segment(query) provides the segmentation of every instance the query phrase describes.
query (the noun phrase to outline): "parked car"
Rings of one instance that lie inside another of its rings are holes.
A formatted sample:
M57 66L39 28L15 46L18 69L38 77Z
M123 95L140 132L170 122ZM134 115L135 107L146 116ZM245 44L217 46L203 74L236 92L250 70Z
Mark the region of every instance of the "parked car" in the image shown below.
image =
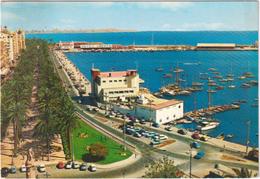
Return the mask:
M79 168L81 172L82 171L86 171L87 169L87 165L83 163L82 163Z
M169 138L165 135L159 135L159 139L162 140L167 140Z
M95 172L97 170L95 165L91 164L93 165L90 165L88 169L90 170L88 171Z
M173 130L171 126L167 126L166 128L165 126L165 130L170 131L172 131Z
M152 125L154 127L159 128L161 126L159 124L154 122Z
M2 169L1 167L1 177L7 177L9 173L9 169L7 167L3 167Z
M63 169L65 166L66 165L62 162L59 162L56 167L59 169Z
M202 150L198 152L194 157L196 159L201 159L203 156L204 158L205 152Z
M40 164L37 168L38 172L42 172L41 173L46 171L45 166L44 164Z
M134 138L135 137L139 138L143 136L137 132L135 132L134 134Z
M183 129L180 129L176 132L182 135L186 135L187 133L187 131Z
M74 169L78 169L80 166L78 163L74 162L72 164L72 168Z
M65 165L65 169L71 169L72 167L72 161L68 161Z
M201 145L197 142L193 142L190 144L191 148L198 148L196 149L200 148Z
M140 121L140 124L145 124L146 123L144 119L140 119L139 123Z
M156 141L152 140L150 143L151 146L152 144L152 146L160 144L160 141Z
M22 165L20 169L20 173L21 171L22 173L27 171L27 167L24 165Z
M9 170L9 173L13 174L17 173L15 172L17 171L15 166L11 166Z
M196 133L193 133L191 137L194 139L199 139L200 137L199 133L195 132Z
M202 136L202 138L201 136L199 140L204 141L204 142L209 140L208 139L208 138L204 136Z

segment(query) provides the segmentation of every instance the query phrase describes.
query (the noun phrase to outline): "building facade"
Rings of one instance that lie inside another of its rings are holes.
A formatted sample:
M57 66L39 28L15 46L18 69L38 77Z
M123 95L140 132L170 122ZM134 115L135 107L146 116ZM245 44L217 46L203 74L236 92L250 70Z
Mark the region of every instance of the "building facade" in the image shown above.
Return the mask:
M25 36L24 32L20 30L13 32L9 31L5 26L5 28L1 28L0 37L1 52L0 56L1 60L1 77L2 79L6 77L12 68L17 64L18 58L20 55L22 50L26 48L25 43Z
M141 119L155 123L162 124L168 123L175 120L182 118L183 118L184 113L183 109L184 105L183 101L174 99L170 100L161 99L151 95L143 96L145 95L140 95L139 98L134 105L130 108L129 107L115 104L113 104L113 108L114 110L124 114L128 114L136 117L139 119Z
M91 89L92 96L99 100L100 101L111 101L126 97L133 97L138 95L139 89L139 82L140 84L139 76L136 70L120 71L114 72L101 72L99 71L101 70L92 68L91 71L91 78L92 82Z

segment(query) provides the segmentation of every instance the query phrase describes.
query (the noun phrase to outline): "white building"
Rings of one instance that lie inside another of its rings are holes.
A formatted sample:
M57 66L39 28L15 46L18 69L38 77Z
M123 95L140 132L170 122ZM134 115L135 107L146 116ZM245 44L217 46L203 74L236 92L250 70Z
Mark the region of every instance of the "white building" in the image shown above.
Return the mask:
M146 121L150 121L155 122L159 124L163 124L179 119L183 117L183 109L184 105L183 101L172 99L173 100L168 100L157 98L154 96L150 94L145 94L147 95L141 95L133 109L126 108L122 106L118 106L114 105L114 110L119 111L124 114L128 113L140 119L145 119Z
M121 71L111 72L102 72L101 73L99 69L91 69L92 82L91 89L92 96L96 98L101 101L108 101L115 100L120 98L131 97L137 96L139 91L139 82L140 84L139 76L136 70Z

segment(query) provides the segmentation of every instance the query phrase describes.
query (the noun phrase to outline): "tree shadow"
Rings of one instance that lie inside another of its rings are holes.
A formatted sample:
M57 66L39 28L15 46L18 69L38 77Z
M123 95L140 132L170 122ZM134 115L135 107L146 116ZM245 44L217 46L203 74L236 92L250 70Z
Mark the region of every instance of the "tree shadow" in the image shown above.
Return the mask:
M82 155L82 160L85 162L98 162L105 159L104 157L94 156L93 156L88 153Z

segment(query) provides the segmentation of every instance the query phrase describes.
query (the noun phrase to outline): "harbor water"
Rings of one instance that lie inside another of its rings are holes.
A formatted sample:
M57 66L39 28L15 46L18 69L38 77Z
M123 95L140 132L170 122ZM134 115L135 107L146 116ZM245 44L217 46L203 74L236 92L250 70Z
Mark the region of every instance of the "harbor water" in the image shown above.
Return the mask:
M223 76L229 73L233 73L235 77L233 82L225 83L217 82L218 85L224 86L224 89L212 94L212 105L230 104L235 101L244 100L247 102L240 105L240 109L223 112L214 115L214 118L220 121L220 125L216 128L208 131L208 134L215 137L222 133L226 134L233 134L232 138L226 140L242 144L246 144L247 128L246 121L251 120L250 131L250 146L258 146L258 107L252 105L258 103L258 86L253 86L250 88L241 88L242 83L252 80L258 80L258 51L166 51L164 52L114 52L92 53L66 53L67 57L74 63L87 78L90 78L90 69L93 63L95 67L105 71L115 70L138 69L140 76L145 82L143 86L147 88L152 92L156 92L161 87L174 82L174 73L172 78L163 78L164 74L170 73L171 69L177 66L185 71L179 76L186 81L181 84L183 87L190 86L192 82L200 82L204 83L203 90L192 94L188 96L174 96L176 97L165 96L165 98L175 98L184 100L185 112L197 109L208 107L207 81L199 78L201 73L208 73L211 77L215 76L207 69L214 68ZM198 43L214 42L248 44L252 44L258 39L257 32L142 32L140 33L109 33L81 34L28 34L26 38L32 38L36 37L51 40L56 42L63 41L98 41L106 43L114 43L128 45L135 41L135 44L149 44L149 37L154 34L154 40L155 44L175 44L194 45ZM254 78L240 80L237 78L247 71L253 72ZM184 124L178 127L192 128L194 124ZM158 73L155 69L162 66L163 71ZM233 89L226 87L231 84L237 86Z

